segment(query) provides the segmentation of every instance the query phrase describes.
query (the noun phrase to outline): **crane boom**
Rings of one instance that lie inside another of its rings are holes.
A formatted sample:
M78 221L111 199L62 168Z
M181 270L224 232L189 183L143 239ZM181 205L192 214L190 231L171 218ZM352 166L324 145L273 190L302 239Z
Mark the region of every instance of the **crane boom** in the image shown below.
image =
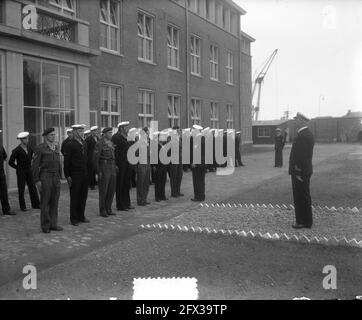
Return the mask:
M258 86L258 92L256 104L255 107L253 104L252 109L252 119L254 120L258 120L258 116L260 108L260 104L261 90L262 84L267 73L279 49L275 49L271 55L269 57L256 78L255 78L252 91L252 100L254 97L255 91Z

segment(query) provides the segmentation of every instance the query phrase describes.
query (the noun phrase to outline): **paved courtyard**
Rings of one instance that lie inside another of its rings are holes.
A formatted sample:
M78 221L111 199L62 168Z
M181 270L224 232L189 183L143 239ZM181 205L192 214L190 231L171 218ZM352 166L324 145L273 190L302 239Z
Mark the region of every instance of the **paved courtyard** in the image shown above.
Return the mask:
M191 174L185 172L182 187L184 197L159 203L153 202L154 196L153 186L150 187L149 198L153 203L146 207L139 207L126 213L120 212L106 219L98 216L98 190L89 192L86 211L91 223L74 227L69 224L69 194L65 183L62 188L59 210L59 224L64 227L64 232L41 233L39 225L39 211L18 212L18 216L0 216L0 287L0 298L6 298L8 289L17 284L22 275L22 268L29 263L35 264L39 271L72 261L85 255L122 242L144 232L140 225L150 225L160 223L188 225L238 230L250 228L262 231L284 232L291 231L290 225L293 221L293 212L289 210L269 210L264 208L254 211L248 207L237 208L233 205L246 203L279 205L292 203L289 178L287 174L287 164L282 168L273 168L273 151L264 151L245 154L243 160L246 166L237 168L232 176L219 176L214 173L208 173L206 177L206 201L202 204L191 202L192 190ZM333 223L339 237L345 236L361 240L361 195L348 201L348 194L340 201L336 195L331 196L332 202L327 194L324 199L312 199L316 201L327 201L329 206L336 206L350 203L351 208L357 207L358 212L331 213L327 215L321 210L315 214L317 227L311 231L316 236L326 236L331 231L330 227ZM336 164L329 162L334 159L336 163L348 159L360 164L362 157L362 147L358 145L316 145L314 158L315 176L333 169ZM281 191L285 193L284 198L273 197L268 193L263 192L263 188L272 185L279 180ZM10 193L11 206L16 210L18 206L16 193ZM290 149L283 151L286 164ZM211 207L216 204L226 203L228 207ZM355 183L361 182L361 178L354 173ZM135 203L135 190L132 188L131 197ZM328 215L328 224L322 227L324 220ZM167 183L167 195L171 194Z

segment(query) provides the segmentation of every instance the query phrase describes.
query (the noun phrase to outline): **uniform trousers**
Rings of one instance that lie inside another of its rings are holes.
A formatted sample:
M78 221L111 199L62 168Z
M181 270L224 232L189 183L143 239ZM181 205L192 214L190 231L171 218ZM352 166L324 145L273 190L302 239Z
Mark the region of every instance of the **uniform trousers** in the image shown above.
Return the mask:
M137 167L137 178L136 182L137 192L137 201L138 205L146 203L149 190L150 180L150 165L148 164L138 164Z
M70 219L71 223L83 222L85 219L85 210L86 202L88 194L88 178L87 174L83 173L73 174L71 177L72 181L70 189Z
M115 164L111 161L104 160L100 160L98 177L99 195L99 211L101 216L103 216L112 213L112 204L114 197L116 186L116 171Z
M9 212L10 211L10 207L8 199L8 192L6 178L5 174L3 169L0 169L0 197L2 208L4 214Z
M193 168L192 169L193 186L194 190L194 197L196 200L203 201L205 200L205 170L204 166L197 166Z
M310 191L310 177L303 177L303 182L297 179L295 175L292 175L292 184L294 203L296 219L296 223L310 227L312 226L313 222L312 209L311 204L312 204L311 200Z
M177 196L181 193L180 190L183 173L183 169L182 164L170 164L170 178L171 192L171 196Z
M164 200L166 199L165 192L165 187L167 176L167 166L162 164L158 164L156 165L155 178L155 200Z
M119 171L117 175L116 182L116 206L118 210L122 210L127 209L131 204L130 199L130 195L129 193L131 180L130 173L130 168L128 163L122 163L118 165Z
M39 208L40 204L38 193L34 183L32 173L30 169L27 170L17 170L16 174L17 174L18 195L20 208L22 209L26 209L26 205L24 196L25 186L26 184L28 187L28 189L30 196L32 208Z

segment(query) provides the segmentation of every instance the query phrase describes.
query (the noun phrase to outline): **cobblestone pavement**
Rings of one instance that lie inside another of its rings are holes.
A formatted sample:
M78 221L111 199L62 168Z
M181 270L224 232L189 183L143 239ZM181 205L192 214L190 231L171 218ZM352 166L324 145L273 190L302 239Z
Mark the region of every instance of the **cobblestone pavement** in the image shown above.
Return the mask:
M87 202L86 215L92 222L75 227L69 225L69 193L65 183L62 187L59 209L59 225L64 226L64 231L47 234L41 233L39 223L39 210L31 210L24 212L20 212L15 216L0 216L0 285L21 277L24 265L31 263L42 269L81 255L106 245L129 237L140 232L139 225L164 221L184 213L198 212L199 204L190 201L193 191L190 173L185 173L182 186L182 191L186 196L158 203L154 202L150 205L126 212L117 212L117 215L106 219L98 216L98 191L90 191ZM266 180L286 174L287 168L278 169L272 168L274 154L270 152L248 154L243 159L245 167L237 168L233 175L225 176L219 176L214 173L208 173L206 177L206 187L207 201L214 202L222 201L232 196L237 197L245 191L250 189ZM359 147L355 145L321 145L316 147L317 151L314 161L315 165L337 153L357 152ZM18 208L17 193L10 193L10 202L13 209ZM154 201L154 188L150 186L149 200ZM135 203L135 189L131 193L132 203ZM167 183L167 194L170 194L169 183ZM289 150L285 152L285 158L289 155Z

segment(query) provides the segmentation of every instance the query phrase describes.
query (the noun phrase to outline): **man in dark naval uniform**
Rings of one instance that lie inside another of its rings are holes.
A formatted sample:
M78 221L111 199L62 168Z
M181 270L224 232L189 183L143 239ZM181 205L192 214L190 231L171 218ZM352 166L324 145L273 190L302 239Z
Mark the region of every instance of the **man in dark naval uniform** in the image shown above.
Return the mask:
M15 215L17 214L11 211L8 199L8 191L5 172L4 169L4 162L7 158L7 155L1 143L0 146L0 196L3 213L5 215ZM1 134L2 130L0 130Z
M275 144L274 148L275 150L275 163L274 167L282 167L283 165L283 149L285 144L285 140L283 135L281 133L281 129L279 128L276 129Z
M182 156L182 137L179 126L174 126L173 129L174 134L177 134L177 138L175 141L179 150L179 152L178 163L172 163L172 159L171 161L170 166L170 177L171 193L171 197L180 197L184 195L181 192L181 184L183 175Z
M64 153L65 147L70 140L72 139L73 135L73 130L70 128L69 127L66 131L67 135L67 138L62 142L61 147L61 152L64 157Z
M310 190L310 179L313 173L312 161L314 144L314 137L307 125L310 119L298 112L295 118L298 131L298 133L293 143L290 155L289 164L289 173L291 176L294 202L296 219L296 223L292 227L298 229L303 228L311 228L313 223Z
M205 201L205 174L206 170L205 163L205 137L201 134L202 127L198 125L193 125L193 130L192 135L190 139L190 160L191 164L192 176L194 191L194 198L190 199L193 201ZM200 161L197 161L196 153L200 153L201 157Z
M87 152L88 160L87 164L88 168L89 188L92 190L96 189L95 188L96 182L96 175L93 161L94 155L95 146L99 139L98 136L98 126L92 126L90 130L90 135L85 139L87 146Z
M58 205L60 193L60 188L61 184L60 180L61 174L61 170L60 155L58 146L55 142L55 128L48 128L43 131L43 136L45 140L42 144L38 145L33 158L32 167L34 181L40 191L40 212L41 228L44 233L49 233L51 230L58 231L64 230L57 224L58 214Z
M116 206L117 210L122 211L127 211L135 208L131 206L130 198L131 176L131 168L127 158L128 148L130 147L130 143L127 139L128 131L129 121L125 121L118 124L118 132L112 136L112 141L115 146L115 150L116 164L119 170L117 175L116 186Z
M166 131L163 131L159 133L158 144L158 160L156 165L155 176L155 201L158 202L168 200L168 199L165 194L165 188L167 177L167 165L166 165L161 161L160 156L161 151L166 143L167 142L168 134Z
M33 155L33 151L29 144L29 132L20 132L16 138L20 140L20 144L13 150L9 160L9 165L16 170L17 178L18 192L19 204L22 211L27 211L24 195L25 185L27 185L31 200L32 208L36 209L40 209L40 203L38 193L33 179L31 167L31 163Z
M72 126L73 132L73 137L65 147L64 160L64 174L70 189L70 221L73 226L78 226L79 223L86 223L90 221L85 216L85 207L88 194L88 190L87 145L83 139L84 131L84 125L77 124Z

